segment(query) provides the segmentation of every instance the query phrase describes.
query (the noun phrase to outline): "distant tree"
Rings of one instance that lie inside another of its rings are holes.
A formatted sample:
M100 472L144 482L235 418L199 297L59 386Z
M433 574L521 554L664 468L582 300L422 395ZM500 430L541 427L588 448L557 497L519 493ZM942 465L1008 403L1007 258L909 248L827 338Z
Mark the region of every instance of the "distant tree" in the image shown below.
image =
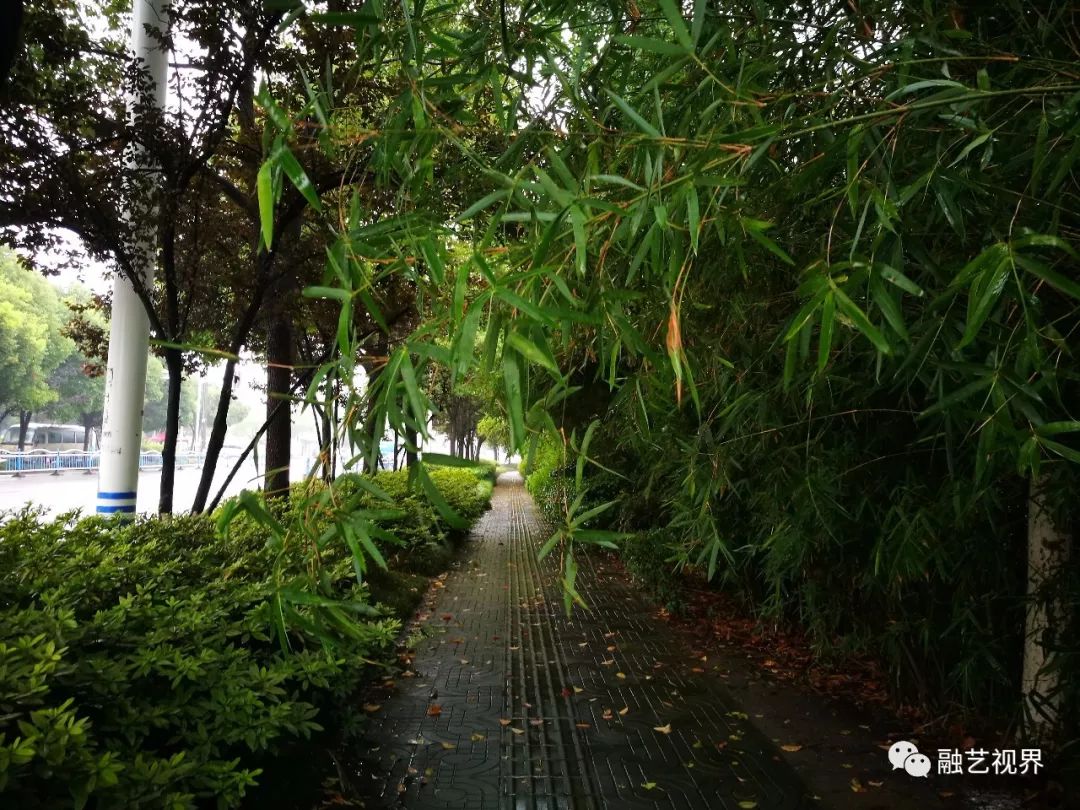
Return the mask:
M49 386L49 377L74 349L74 343L61 332L64 308L54 287L40 276L24 267L11 251L0 249L0 420L14 412L19 412L20 424L19 450L24 448L26 430L33 412L55 400L58 394Z
M477 433L480 438L491 445L498 461L497 453L502 448L509 458L511 444L509 424L503 416L486 414L477 423Z
M48 416L58 422L82 424L84 430L83 450L88 450L92 432L101 428L104 402L104 378L99 367L76 352L65 359L54 371L49 380L49 386L58 398L44 410Z

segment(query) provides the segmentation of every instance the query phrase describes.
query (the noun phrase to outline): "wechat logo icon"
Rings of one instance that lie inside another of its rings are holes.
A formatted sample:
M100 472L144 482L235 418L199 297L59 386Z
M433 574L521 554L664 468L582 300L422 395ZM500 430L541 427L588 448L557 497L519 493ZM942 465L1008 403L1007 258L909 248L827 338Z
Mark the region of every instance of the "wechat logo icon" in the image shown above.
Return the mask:
M893 770L902 769L912 777L926 777L931 769L931 763L929 757L920 753L913 743L906 741L898 741L891 746L888 753L889 762L893 765Z

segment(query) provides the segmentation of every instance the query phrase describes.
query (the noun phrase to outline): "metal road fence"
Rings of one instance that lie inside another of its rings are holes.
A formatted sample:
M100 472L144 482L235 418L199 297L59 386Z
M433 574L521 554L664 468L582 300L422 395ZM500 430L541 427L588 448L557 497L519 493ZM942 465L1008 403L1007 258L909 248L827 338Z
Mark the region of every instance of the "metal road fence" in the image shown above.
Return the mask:
M19 452L0 450L0 476L7 475L17 477L25 474L40 473L49 473L56 475L66 471L83 471L88 474L97 471L100 465L100 451L87 452L74 450L62 450L56 451L39 449ZM202 466L205 453L177 451L176 464L178 468L189 466ZM139 469L158 469L162 467L162 454L156 451L140 452Z

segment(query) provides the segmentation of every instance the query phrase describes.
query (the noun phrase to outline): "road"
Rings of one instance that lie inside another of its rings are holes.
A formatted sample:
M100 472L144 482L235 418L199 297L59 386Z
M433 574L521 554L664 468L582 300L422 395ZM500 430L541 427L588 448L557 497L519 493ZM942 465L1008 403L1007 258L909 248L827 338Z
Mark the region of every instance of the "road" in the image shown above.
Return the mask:
M96 508L97 476L95 471L89 474L75 469L56 475L45 473L35 473L16 478L8 475L0 476L0 512L20 508L28 502L46 507L48 517L74 509L82 509L85 514L93 514ZM174 492L174 510L178 512L189 511L194 498L201 473L199 467L177 469ZM146 470L139 473L137 508L138 513L153 513L157 510L160 470ZM260 484L254 463L248 462L231 482L227 494L234 494L245 488L254 489ZM212 493L216 493L236 459L223 459L219 465ZM292 474L295 481L307 472L302 464L294 464Z

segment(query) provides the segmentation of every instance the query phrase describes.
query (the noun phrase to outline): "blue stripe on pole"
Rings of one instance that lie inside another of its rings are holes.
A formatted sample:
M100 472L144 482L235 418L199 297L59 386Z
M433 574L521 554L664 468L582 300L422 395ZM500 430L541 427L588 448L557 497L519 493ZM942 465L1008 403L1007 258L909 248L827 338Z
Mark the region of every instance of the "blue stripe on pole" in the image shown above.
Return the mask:
M108 506L98 505L96 510L98 514L125 513L134 513L136 509L135 504L128 504L124 505L114 505Z
M137 495L133 490L129 492L98 492L97 497L99 499L114 500L135 500Z

